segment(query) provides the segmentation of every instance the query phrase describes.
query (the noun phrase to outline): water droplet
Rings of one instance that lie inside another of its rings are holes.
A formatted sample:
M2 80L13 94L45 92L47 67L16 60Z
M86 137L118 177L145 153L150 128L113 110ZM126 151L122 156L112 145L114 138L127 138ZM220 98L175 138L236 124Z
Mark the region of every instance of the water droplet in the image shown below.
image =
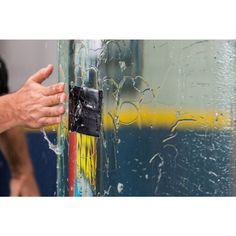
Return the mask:
M126 71L126 65L125 61L119 61L119 63L121 71L122 73L125 69Z
M108 147L107 146L107 143L104 139L103 144L104 148Z
M181 114L180 115L180 111L176 111L176 118L178 119L179 118Z
M123 192L124 186L122 183L118 183L117 185L117 189L118 193L119 193Z

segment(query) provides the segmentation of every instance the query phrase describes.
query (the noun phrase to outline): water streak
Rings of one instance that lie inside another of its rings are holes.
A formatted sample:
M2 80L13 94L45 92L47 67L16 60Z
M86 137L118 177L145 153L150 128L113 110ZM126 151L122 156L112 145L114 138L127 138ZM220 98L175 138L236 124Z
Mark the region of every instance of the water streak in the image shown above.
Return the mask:
M63 146L59 146L52 143L49 139L43 127L42 129L39 130L43 133L43 135L45 140L47 141L49 149L53 151L56 155L61 155L63 152Z

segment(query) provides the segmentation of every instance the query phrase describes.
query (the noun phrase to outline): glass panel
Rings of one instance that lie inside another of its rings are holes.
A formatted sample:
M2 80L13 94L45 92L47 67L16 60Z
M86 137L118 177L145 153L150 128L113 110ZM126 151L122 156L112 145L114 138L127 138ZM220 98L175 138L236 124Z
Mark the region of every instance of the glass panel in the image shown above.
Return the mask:
M107 196L220 196L235 195L235 87L235 41L196 41L102 40L87 40L83 41L59 41L59 80L66 82L67 86L91 87L103 91L102 124L99 138L68 131L68 108L58 132L58 147L65 151L59 153L58 170L58 195L85 196Z

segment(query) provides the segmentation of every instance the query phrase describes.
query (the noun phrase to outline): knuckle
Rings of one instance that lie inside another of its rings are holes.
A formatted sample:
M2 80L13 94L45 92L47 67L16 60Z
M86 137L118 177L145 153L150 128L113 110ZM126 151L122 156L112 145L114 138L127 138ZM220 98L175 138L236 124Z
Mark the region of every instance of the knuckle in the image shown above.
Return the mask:
M56 92L56 89L58 89L54 86L52 86L51 89L52 93Z
M59 114L57 114L57 109L54 107L50 108L48 110L47 116L52 117Z
M52 111L50 110L52 109L48 110L45 112L45 116L49 116L48 117L52 116Z
M49 87L49 91L48 89L50 95L52 95L56 93L57 91L55 86L53 86Z
M59 99L57 95L53 95L55 96L51 96L48 98L48 102L50 105L54 105L59 103Z
M57 93L61 92L61 90L60 85L56 84L58 85L55 85L55 92L57 92Z

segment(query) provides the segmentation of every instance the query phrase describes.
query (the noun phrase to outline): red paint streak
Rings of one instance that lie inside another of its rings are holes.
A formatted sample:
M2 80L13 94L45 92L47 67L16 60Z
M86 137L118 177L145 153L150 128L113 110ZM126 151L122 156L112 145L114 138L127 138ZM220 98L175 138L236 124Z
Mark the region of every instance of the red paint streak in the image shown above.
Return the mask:
M75 172L76 166L75 167L76 159L76 132L72 132L70 133L69 134L69 167L69 196L74 196L75 176Z

